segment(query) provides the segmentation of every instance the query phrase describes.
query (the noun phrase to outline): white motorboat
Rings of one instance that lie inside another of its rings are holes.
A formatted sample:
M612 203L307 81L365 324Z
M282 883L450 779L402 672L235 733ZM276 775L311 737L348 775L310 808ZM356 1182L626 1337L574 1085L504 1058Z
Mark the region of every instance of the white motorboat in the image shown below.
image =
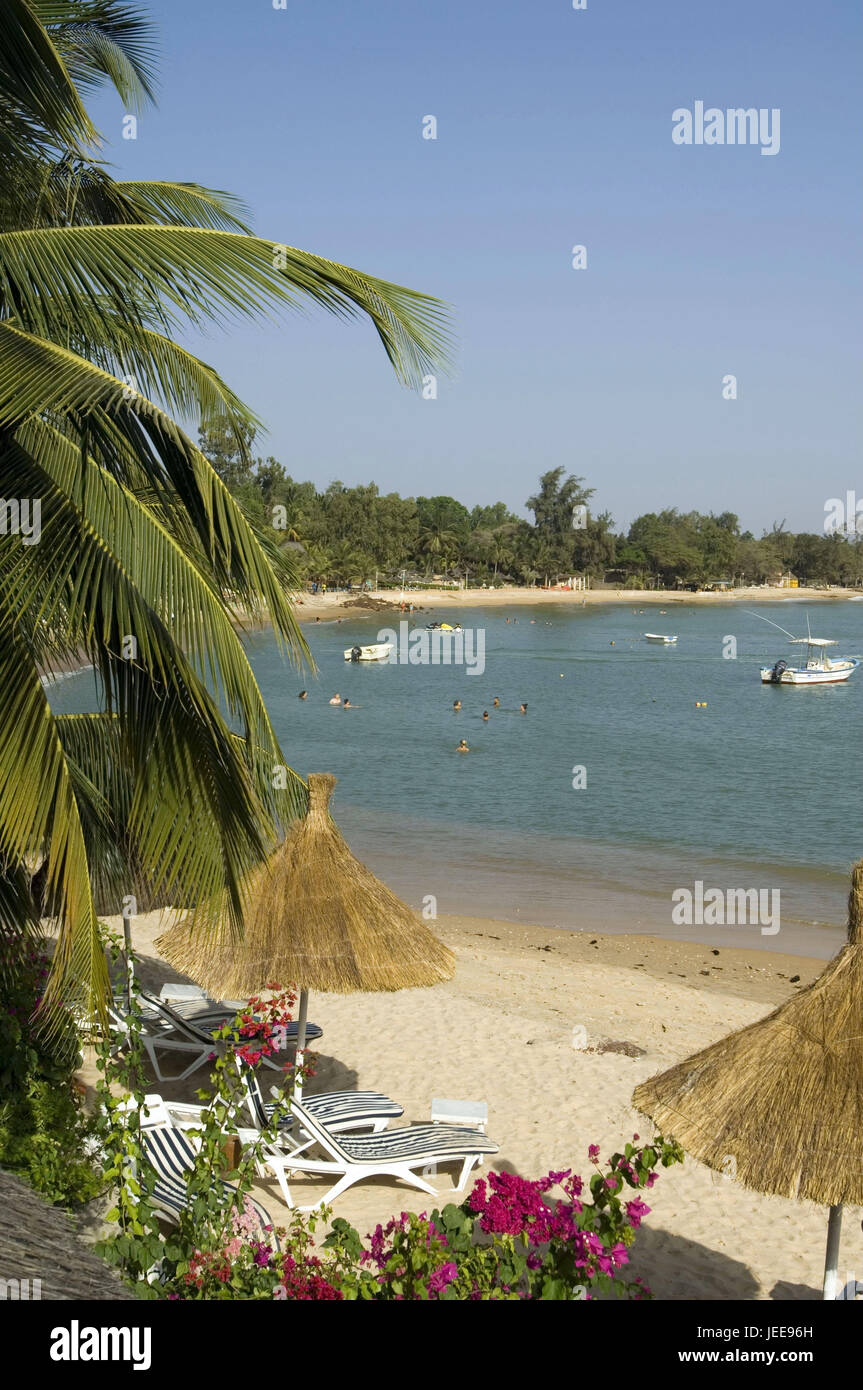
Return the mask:
M863 658L856 656L827 656L827 647L838 645L837 639L812 638L807 617L807 637L795 637L762 615L752 614L785 632L791 645L804 645L807 649L805 664L794 666L782 659L777 660L774 665L760 668L761 681L766 684L804 686L838 683L847 681L852 673L863 663Z
M828 657L825 648L837 644L835 639L790 639L807 645L807 658L804 666L792 666L780 658L772 667L761 668L761 683L788 685L812 685L845 682L861 663L859 657Z
M357 645L344 650L344 660L349 661L379 661L387 658L393 647L393 643L378 643L366 645Z
M645 633L644 638L649 642L666 645L671 645L676 644L678 639L677 635L664 635L652 633Z

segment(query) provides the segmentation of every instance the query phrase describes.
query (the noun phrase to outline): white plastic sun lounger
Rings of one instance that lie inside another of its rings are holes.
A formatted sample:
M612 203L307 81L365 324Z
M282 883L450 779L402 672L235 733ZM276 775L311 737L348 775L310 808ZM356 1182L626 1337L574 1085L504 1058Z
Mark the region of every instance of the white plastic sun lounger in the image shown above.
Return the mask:
M298 1173L335 1175L338 1179L326 1195L313 1205L300 1210L314 1210L322 1203L328 1205L354 1183L377 1176L400 1178L423 1191L438 1197L437 1190L416 1170L460 1160L462 1168L456 1192L464 1188L471 1170L483 1155L498 1153L498 1146L479 1131L432 1124L423 1124L366 1135L340 1137L310 1110L306 1102L292 1099L292 1112L302 1128L328 1156L325 1160L309 1158L307 1153L281 1154L272 1149L263 1159L264 1166L276 1176L286 1203L290 1208L295 1206L288 1183L288 1174Z
M146 1012L142 1010L141 1019L142 1025L141 1040L156 1076L160 1082L185 1079L212 1058L219 1046L210 1031L220 1026L220 1019L205 1020L202 1024L195 1024L173 1013L163 1002L147 996L142 996L142 1005L146 1005ZM167 1077L162 1071L158 1054L164 1051L191 1055L191 1060L183 1071ZM123 1035L130 1031L126 1016L116 1003L109 1011L117 1032Z
M383 1094L372 1091L338 1091L303 1097L302 1105L334 1134L361 1129L370 1129L374 1134L384 1130L389 1120L403 1116L403 1107ZM249 1068L243 1068L243 1075L248 1111L258 1133L271 1123L278 1101L268 1102L264 1100L257 1074ZM295 1122L294 1110L288 1110L279 1120L277 1147L295 1155L304 1151L316 1143L316 1138L305 1132L301 1123ZM279 1095L273 1087L272 1095ZM286 1104L292 1105L289 1096Z
M166 1220L175 1224L187 1201L185 1175L194 1165L195 1154L188 1138L181 1130L163 1122L153 1124L144 1122L141 1134L148 1158L157 1176L152 1196L154 1209ZM252 1200L252 1205L260 1223L262 1232L277 1250L280 1246L270 1216L261 1205ZM236 1187L220 1179L215 1179L226 1192L236 1192Z
M210 1105L164 1099L159 1093L149 1093L145 1095L141 1115L141 1127L162 1124L168 1124L184 1131L193 1131L203 1128ZM242 1144L251 1143L260 1137L257 1129L235 1123L236 1111L231 1111L222 1130L227 1135L235 1135ZM190 1135L193 1149L198 1147L194 1137Z
M211 1033L222 1026L229 1014L205 1014L194 1017L185 1017L164 1001L142 992L139 997L141 1001L143 1029L141 1040L159 1082L184 1080L211 1059L222 1044L216 1042ZM191 1059L186 1069L168 1077L163 1074L157 1054L161 1051L191 1054ZM110 1011L118 1031L127 1033L128 1027L124 1015L116 1004ZM286 1027L286 1041L289 1046L296 1040L298 1024L294 1022ZM322 1030L316 1025L307 1023L307 1038L322 1037ZM278 1064L265 1057L263 1062L275 1070L280 1070Z
M243 1001L216 1001L204 995L194 998L177 999L161 997L157 998L145 991L139 991L138 997L141 1014L146 1020L157 1024L166 1031L173 1031L178 1018L199 1028L206 1025L208 1030L217 1028L246 1007ZM306 1029L307 1040L318 1040L322 1035L322 1029L316 1024L307 1022ZM286 1026L286 1034L289 1044L295 1040L298 1032L298 1022L294 1021ZM115 1011L124 1012L126 1007L125 995L114 995Z

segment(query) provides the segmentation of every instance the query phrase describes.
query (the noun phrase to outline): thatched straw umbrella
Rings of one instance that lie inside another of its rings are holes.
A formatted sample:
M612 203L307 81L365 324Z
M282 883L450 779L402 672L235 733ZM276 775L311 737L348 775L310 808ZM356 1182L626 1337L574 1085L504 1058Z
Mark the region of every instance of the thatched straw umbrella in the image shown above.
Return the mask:
M391 991L435 985L453 977L455 956L408 907L354 857L329 814L328 803L337 779L328 773L309 776L309 805L307 815L291 827L283 843L248 882L245 933L240 941L208 918L206 908L187 917L181 926L166 933L156 943L166 960L219 998L242 998L257 993L275 979L301 988L297 1047L298 1061L304 1047L309 989L338 993Z
M852 870L847 944L812 984L765 1018L734 1033L635 1088L633 1104L694 1156L714 1169L731 1170L744 1185L765 1193L810 1200L830 1206L823 1298L835 1297L843 1203L863 1204L863 863L860 859Z

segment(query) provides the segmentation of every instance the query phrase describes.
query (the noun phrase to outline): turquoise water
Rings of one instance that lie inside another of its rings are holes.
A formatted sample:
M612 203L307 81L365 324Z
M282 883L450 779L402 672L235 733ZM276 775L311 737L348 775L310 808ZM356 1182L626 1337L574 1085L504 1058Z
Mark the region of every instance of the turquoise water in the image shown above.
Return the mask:
M671 931L670 893L701 878L708 886L781 888L783 930L772 938L742 927L714 930L716 938L775 949L805 949L831 954L844 913L848 867L863 851L859 746L863 692L863 673L844 685L780 689L760 685L758 667L793 652L782 635L735 605L669 603L665 615L652 605L639 613L629 604L590 608L522 607L506 610L461 609L462 625L485 633L485 672L473 676L456 667L344 663L344 647L374 640L386 621L381 614L306 627L319 673L301 676L283 664L268 632L249 638L250 655L283 748L297 771L332 771L340 778L333 807L355 850L414 904L433 894L439 913L461 911L584 929L646 930L698 939L699 928ZM840 638L839 652L863 653L863 605L832 600L806 608L791 601L754 607L786 628L805 632L807 610L818 635ZM92 699L92 678L82 675L53 688L52 702L78 709ZM643 640L644 630L679 634L677 648L654 647ZM336 691L359 707L347 710L327 704ZM572 788L575 766L585 768L586 787ZM723 658L728 636L737 640L737 659ZM468 757L454 751L463 736L472 748ZM419 627L438 613L413 616ZM813 927L835 926L820 937Z

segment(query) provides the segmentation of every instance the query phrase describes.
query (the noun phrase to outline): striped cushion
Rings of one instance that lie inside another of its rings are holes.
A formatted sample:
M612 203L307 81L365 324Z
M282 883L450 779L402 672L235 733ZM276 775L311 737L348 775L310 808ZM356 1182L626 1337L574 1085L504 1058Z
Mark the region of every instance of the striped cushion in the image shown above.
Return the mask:
M370 1123L378 1119L397 1118L403 1114L403 1107L381 1093L370 1091L336 1091L303 1097L303 1105L325 1125L338 1125L362 1120ZM264 1102L258 1077L251 1068L244 1068L244 1080L256 1123L262 1128L270 1124L279 1102ZM294 1118L290 1112L281 1116L278 1126L280 1134L293 1128Z
M186 1032L196 1039L205 1042L209 1041L212 1032L221 1027L228 1020L236 1016L236 1011L224 1005L220 1005L213 1001L203 1001L199 1000L167 1002L141 992L139 996L142 1015L149 1021L157 1022L167 1027L175 1026L174 1018L179 1026L179 1031ZM323 1029L312 1023L306 1023L306 1041L313 1041L321 1038ZM295 1043L298 1032L298 1022L294 1021L285 1026L288 1043Z
M416 1163L451 1157L497 1153L500 1148L484 1134L470 1129L425 1123L395 1130L386 1130L376 1134L345 1137L337 1136L302 1104L294 1102L297 1117L310 1134L327 1141L333 1152L349 1162L362 1163L409 1161Z
M370 1092L336 1092L304 1097L304 1106L324 1124L329 1126L367 1119L369 1123L378 1119L398 1118L404 1113L402 1107L381 1093ZM292 1128L294 1117L288 1113L280 1122L279 1131ZM263 1106L268 1124L276 1108L276 1103L268 1103Z
M420 1124L401 1129L384 1131L379 1134L339 1137L338 1145L350 1159L359 1162L368 1162L407 1159L420 1160L428 1156L430 1161L448 1155L457 1157L472 1154L493 1154L499 1152L499 1146L478 1131L432 1124Z
M187 1203L185 1175L194 1165L195 1155L189 1140L181 1130L167 1125L144 1127L141 1132L148 1158L157 1175L154 1194L157 1204L168 1214L179 1215ZM272 1218L260 1204L250 1199L261 1226L262 1232L279 1250L279 1242L274 1232L266 1229L273 1226ZM225 1192L236 1193L235 1185L220 1180Z

